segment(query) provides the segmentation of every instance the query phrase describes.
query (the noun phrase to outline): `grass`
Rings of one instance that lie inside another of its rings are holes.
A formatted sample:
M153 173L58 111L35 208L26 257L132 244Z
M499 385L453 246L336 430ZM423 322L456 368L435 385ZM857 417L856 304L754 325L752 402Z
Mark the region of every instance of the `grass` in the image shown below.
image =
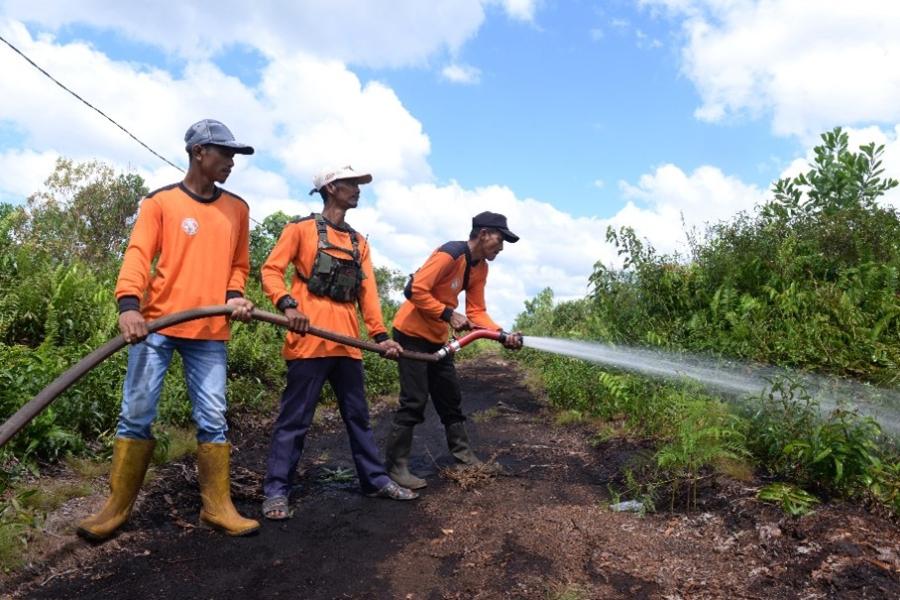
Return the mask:
M80 476L73 481L47 480L36 485L24 485L10 489L6 499L0 502L0 562L4 571L8 573L20 567L27 561L29 545L34 538L36 531L42 526L47 514L57 509L70 499L90 495L93 491L88 481Z
M496 461L496 456L492 456L486 461L478 465L456 465L439 469L439 475L444 478L454 482L464 490L469 491L496 478L502 472L502 468Z
M527 390L536 397L546 399L547 397L547 388L542 374L539 368L529 368L525 371L523 383Z
M322 483L348 483L353 481L356 476L353 469L340 467L332 468L323 468L323 473L318 477L318 481Z
M186 456L196 453L197 448L196 435L194 428L183 428L171 427L162 427L156 432L157 444L154 450L153 463L159 465L165 464L176 461Z
M458 363L475 359L480 359L487 355L494 354L499 354L502 347L499 343L493 340L479 339L468 344L457 354L455 358ZM464 337L465 332L458 337Z
M14 521L10 522L5 521L5 515L0 516L0 562L5 573L8 573L20 567L24 562L24 557L23 550L27 547L28 533L31 528L28 523Z
M89 496L99 490L106 494L106 475L110 468L110 456L100 452L97 459L68 456L63 460L71 474L65 478L46 478L11 486L0 500L0 563L4 572L9 573L21 567L28 559L29 549L48 515L73 498ZM157 443L153 459L154 464L163 464L175 461L195 452L197 447L194 429L165 426L156 431ZM154 469L149 469L144 484L153 479Z
M546 595L547 600L588 600L590 596L587 590L582 586L578 584L564 583L559 583L551 586Z
M109 472L110 464L110 460L94 460L87 458L70 456L65 459L65 463L75 474L84 479L90 480L102 476Z
M554 423L558 426L563 426L583 423L585 420L585 416L581 411L573 409L569 409L558 412L554 417Z
M88 496L93 492L92 488L87 481L59 482L51 480L37 487L24 490L21 506L22 510L31 510L43 513L47 513L57 509L67 501L73 498Z
M614 439L628 439L631 433L624 419L611 421L602 421L597 424L596 431L591 440L592 445L596 446Z
M498 408L496 406L485 410L474 413L471 417L472 420L477 423L483 423L488 421L498 416L499 412Z
M749 482L754 479L754 466L748 460L740 459L721 459L713 465L716 472L738 481Z

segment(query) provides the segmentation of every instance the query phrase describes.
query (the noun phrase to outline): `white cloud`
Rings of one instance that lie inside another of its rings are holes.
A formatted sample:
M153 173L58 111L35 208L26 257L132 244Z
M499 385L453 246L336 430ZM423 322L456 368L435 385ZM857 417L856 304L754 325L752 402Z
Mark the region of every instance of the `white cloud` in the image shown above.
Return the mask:
M666 164L639 178L637 183L619 182L621 193L627 204L607 222L614 227L632 226L641 238L646 238L658 251L669 253L677 251L684 254L686 250L685 228L703 233L706 224L729 220L740 211L750 212L772 197L768 189L763 189L726 174L716 167L705 165L688 174L674 164ZM888 131L873 127L847 129L849 149L857 153L861 144L874 143L885 146L883 157L884 177L900 178L900 124ZM813 146L822 142L818 140L811 143L804 157L795 159L782 172L780 177L792 177L807 171L814 158ZM883 203L900 209L900 189L894 188L881 199Z
M308 181L314 173L329 166L351 164L356 168L370 170L378 177L417 181L430 179L431 171L426 159L430 149L430 142L419 121L409 113L391 89L376 81L363 85L357 76L340 63L333 61L323 61L307 55L297 56L271 63L265 70L260 88L267 114L277 132L273 139L275 151L289 173Z
M575 217L538 200L517 198L509 188L495 185L468 191L455 183L443 186L428 184L406 185L395 182L385 182L375 185L375 194L365 194L361 207L347 216L351 223L370 236L376 262L408 273L418 267L435 247L450 239L464 239L470 228L470 217L486 209L507 215L511 229L522 237L517 244L505 244L505 249L492 264L487 293L488 307L493 316L508 326L524 307L523 302L545 287L552 287L557 300L582 298L588 290L588 277L597 261L616 267L622 262L605 239L607 227L629 226L661 252L686 251L685 226L703 231L705 224L727 219L742 210L749 211L764 200L767 192L707 165L688 173L668 163L643 176L635 183L620 182L620 188L627 205L609 219Z
M473 66L458 64L450 64L443 68L442 73L442 77L450 82L464 84L475 84L479 82L481 73L480 70Z
M538 0L497 0L503 7L506 13L512 18L523 21L532 22L533 20L539 3Z
M20 204L29 196L37 191L53 170L58 154L52 151L38 152L30 150L13 149L0 153L0 202L6 202Z
M797 135L808 141L817 133L839 124L895 123L900 119L900 41L895 32L900 28L900 3L878 0L798 2L793 0L743 1L719 0L641 0L642 5L665 9L682 20L687 42L683 50L683 70L698 89L703 101L695 114L702 120L717 121L745 114L756 116L771 114L773 131L781 135Z
M685 227L703 232L705 224L728 219L740 211L749 211L766 199L766 192L751 184L747 184L711 166L703 166L688 174L675 165L667 164L657 168L653 173L642 175L636 185L620 181L620 187L623 196L629 203L610 220L615 227L626 225L633 227L640 237L647 238L657 250L668 253L677 251L684 254L686 247Z
M409 272L418 267L435 247L450 239L465 239L473 215L486 209L504 213L522 241L508 246L492 265L487 297L492 316L509 326L525 301L545 287L553 288L558 299L582 298L595 261L613 265L618 258L604 239L607 225L632 225L664 252L677 247L681 211L691 225L750 205L754 190L708 167L687 175L670 164L621 189L629 204L612 219L576 218L540 201L517 198L509 188L497 185L468 191L457 184L434 185L427 162L429 142L419 122L406 110L391 89L377 82L365 84L342 63L299 54L266 65L259 85L251 89L207 62L191 62L180 76L114 61L83 44L58 45L49 35L35 41L20 25L14 24L3 31L53 73L78 73L78 84L103 107L122 107L114 115L166 156L182 156L181 132L198 116L220 116L239 137L284 163L262 166L261 156L240 157L227 186L249 201L253 218L259 221L276 210L302 215L322 207L318 197L306 197L307 179L323 163L350 163L375 172L374 185L365 187L361 205L347 219L371 239L375 263ZM0 68L11 76L0 85L0 96L7 100L4 117L25 134L23 144L35 150L6 151L0 162L7 173L32 172L35 184L46 178L56 155L99 158L122 168L136 169L153 189L181 177L173 168L163 165L119 131L63 93L59 93L17 57L0 54ZM22 181L18 191L30 193L38 188ZM0 180L0 188L11 191L9 180Z
M165 0L154 2L90 0L74 3L61 0L4 0L1 11L5 16L55 30L77 23L114 31L131 39L157 47L193 60L206 58L231 44L240 44L257 49L267 56L288 55L301 52L367 66L400 66L423 63L433 54L444 51L454 53L478 30L485 18L482 0L430 0L425 10L421 0L393 0L387 10L384 3L361 0L307 0L303 2L289 2L282 0L261 0L251 3L223 0L205 9L194 3ZM506 0L506 12L515 18L526 13L529 2Z
M604 238L606 222L593 218L575 218L546 203L528 199L519 199L506 187L496 186L467 190L454 183L442 186L431 184L406 185L389 181L374 185L374 194L365 188L360 207L348 214L348 221L370 238L375 262L408 273L418 268L435 248L446 241L466 239L470 230L472 216L485 210L504 213L508 218L510 228L521 237L520 242L505 245L505 249L490 266L490 275L486 293L488 310L495 319L508 327L524 307L523 302L545 287L552 287L558 299L582 298L587 290L587 279L596 260L611 261L615 257Z
M502 185L467 191L456 184L433 185L427 159L430 144L419 122L405 109L392 90L377 81L364 85L344 64L299 53L266 65L258 86L251 88L205 61L190 62L180 75L113 60L85 44L59 44L50 34L34 39L20 23L5 21L1 31L52 73L73 74L71 84L165 155L178 161L184 152L180 136L189 123L201 116L219 117L229 125L239 139L257 146L257 156L239 158L226 186L249 201L252 217L259 221L278 209L290 214L304 214L322 208L319 198L306 196L308 176L323 163L350 163L375 172L375 184L364 188L362 207L352 212L348 220L371 238L375 262L408 272L417 268L437 245L450 239L463 239L468 234L471 216L486 209L505 213L523 241L509 246L493 265L488 300L493 316L508 326L528 298L547 285L554 288L558 298L582 297L594 260L613 258L604 240L605 223L596 219L577 219L542 202L518 199ZM181 177L180 173L159 161L102 118L59 90L13 53L0 53L0 69L9 76L0 82L0 97L4 98L3 120L22 133L21 145L33 150L9 149L0 158L4 173L30 174L26 177L0 179L0 193L31 194L49 174L57 154L81 160L96 158L143 176L151 190ZM572 252L569 243L577 244L578 252Z
M348 163L376 171L379 177L426 181L432 176L426 159L431 146L418 121L408 113L392 90L375 81L365 85L341 63L302 55L269 63L258 88L251 88L207 62L189 62L181 76L117 61L81 43L58 45L50 35L34 39L19 22L0 22L0 30L34 60L176 164L185 164L182 133L192 121L205 117L216 117L227 123L238 138L282 160L285 170L305 184L314 172L327 165ZM2 119L24 133L22 143L32 148L47 149L69 157L90 156L115 157L115 162L154 169L159 162L119 129L63 91L11 51L0 53L0 70L6 75L0 82L0 97L5 98Z
M507 186L494 186L468 190L455 183L440 186L431 182L429 137L392 90L379 81L364 83L339 59L325 59L297 47L282 51L288 43L262 39L259 44L279 52L263 69L259 86L249 87L205 60L190 60L181 74L113 60L86 44L60 44L48 33L34 39L19 22L0 19L0 30L50 71L56 73L164 154L178 161L183 155L181 134L190 122L205 115L223 119L241 140L256 145L263 156L240 157L227 186L249 201L252 216L259 221L276 210L302 215L322 207L318 198L304 195L310 175L322 165L349 163L375 173L375 183L364 188L362 204L347 219L371 239L376 264L411 272L442 242L467 236L472 215L485 210L503 212L522 241L509 245L492 265L487 297L492 316L508 327L527 299L549 285L559 299L583 297L595 261L616 265L616 253L605 241L606 227L629 225L664 253L684 249L683 217L688 228L728 217L763 200L766 192L706 165L689 173L672 164L663 165L634 182L618 184L627 205L610 219L577 218L541 201L517 198ZM126 136L47 81L13 53L0 53L2 120L23 133L22 147L0 153L0 196L33 193L49 173L56 155L104 160L122 168L136 169L153 189L181 177L174 169L163 165ZM900 147L897 130L882 134L889 148L884 161L891 175L900 171ZM410 52L404 56L420 58L426 54ZM264 37L276 30L261 30Z
M194 3L164 0L149 3L129 0L113 3L106 0L85 0L75 3L58 0L0 0L0 11L5 17L34 24L54 32L75 23L113 31L130 39L156 47L191 60L206 59L231 45L241 45L256 49L268 57L291 55L299 52L342 61L348 64L375 67L395 67L425 64L434 54L445 53L456 55L465 42L475 35L485 19L484 5L498 4L509 18L533 23L539 0L429 0L427 7L419 0L393 0L388 4L363 0L306 0L302 2L279 0L261 0L251 3L222 0L205 10Z
M190 65L181 80L162 70L145 68L122 62L117 62L81 43L59 45L49 35L34 39L19 22L0 21L0 32L40 65L169 159L184 165L186 157L181 137L188 125L199 118L216 115L228 124L237 135L254 130L271 128L264 120L261 124L257 116L265 113L252 91L209 64ZM65 156L76 157L87 155L116 158L122 163L140 165L149 162L155 166L158 161L114 125L54 84L13 52L0 52L0 72L5 73L0 83L0 95L3 99L2 119L23 133L22 143L35 149L51 149Z

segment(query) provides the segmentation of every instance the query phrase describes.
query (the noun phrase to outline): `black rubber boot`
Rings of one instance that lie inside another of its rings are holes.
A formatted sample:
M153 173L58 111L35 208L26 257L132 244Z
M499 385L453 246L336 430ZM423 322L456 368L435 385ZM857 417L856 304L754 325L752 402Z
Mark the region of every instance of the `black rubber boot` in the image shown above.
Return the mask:
M464 422L458 422L445 426L448 448L450 452L458 462L468 466L474 466L481 465L482 461L477 457L471 449Z
M424 488L428 485L425 480L414 475L409 471L408 462L413 435L413 427L394 424L388 436L386 443L386 467L390 478L398 484L411 490Z

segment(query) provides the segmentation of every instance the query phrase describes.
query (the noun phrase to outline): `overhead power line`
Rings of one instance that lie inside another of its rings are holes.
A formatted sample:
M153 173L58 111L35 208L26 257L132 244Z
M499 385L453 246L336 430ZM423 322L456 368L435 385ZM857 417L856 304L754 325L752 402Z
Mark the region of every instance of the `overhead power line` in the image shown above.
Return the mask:
M78 94L59 81L37 64L14 45L0 34L0 40L45 76L74 97L87 106L98 113L114 125L155 156L184 174L183 168L175 164L157 152L101 110L83 98ZM257 224L261 224L250 216L250 221Z
M41 73L84 104L98 113L121 130L155 156L181 172L185 172L183 168L175 164L157 152L101 110L86 100L55 78L2 36L0 36L0 40L8 46Z

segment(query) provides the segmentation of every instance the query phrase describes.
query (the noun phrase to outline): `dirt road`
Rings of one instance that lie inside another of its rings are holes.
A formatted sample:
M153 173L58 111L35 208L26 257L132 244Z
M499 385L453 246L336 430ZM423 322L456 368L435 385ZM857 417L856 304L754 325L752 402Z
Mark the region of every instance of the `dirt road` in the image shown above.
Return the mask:
M610 512L608 484L621 480L623 466L645 450L637 443L621 441L592 444L589 427L581 425L555 427L549 412L521 383L522 374L498 357L488 356L462 364L464 402L474 443L484 457L494 456L506 474L481 480L475 474L461 482L440 476L439 469L450 464L442 429L433 413L416 434L414 470L427 476L429 484L419 501L404 503L364 498L347 478L352 465L345 435L334 418L315 426L304 455L302 484L293 502L294 518L284 523L264 522L259 536L234 540L195 526L200 508L193 459L159 469L126 528L114 539L95 548L69 535L36 576L10 583L6 597L127 599L406 599L410 600L648 598L900 598L900 529L854 505L831 505L797 521L755 500L755 485L720 479L703 492L698 511L644 515ZM258 515L259 492L267 441L266 425L242 428L234 426L235 501L242 513ZM382 442L389 424L388 410L376 417L376 436Z

